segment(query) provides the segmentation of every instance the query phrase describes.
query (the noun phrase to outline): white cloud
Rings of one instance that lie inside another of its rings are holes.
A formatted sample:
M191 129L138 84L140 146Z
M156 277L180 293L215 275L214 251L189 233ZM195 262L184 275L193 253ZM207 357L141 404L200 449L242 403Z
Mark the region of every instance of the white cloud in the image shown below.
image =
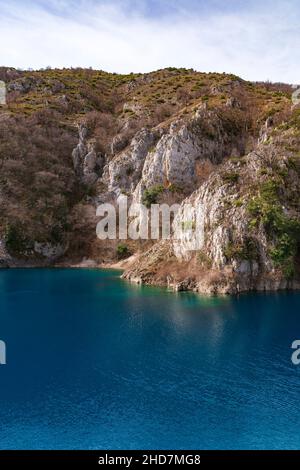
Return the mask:
M55 14L50 8L46 9L38 3L13 2L4 7L0 0L0 56L2 65L26 68L81 66L99 68L109 71L126 72L134 71L138 72L149 71L168 66L191 67L203 71L231 72L248 79L294 82L298 83L300 75L299 50L300 43L298 23L299 11L293 2L277 2L271 12L268 8L227 13L218 10L202 13L200 9L192 12L179 10L171 15L161 15L145 16L142 11L122 8L119 2L99 3L91 1L71 2L55 0L51 5L65 9L72 2L73 7L67 16Z

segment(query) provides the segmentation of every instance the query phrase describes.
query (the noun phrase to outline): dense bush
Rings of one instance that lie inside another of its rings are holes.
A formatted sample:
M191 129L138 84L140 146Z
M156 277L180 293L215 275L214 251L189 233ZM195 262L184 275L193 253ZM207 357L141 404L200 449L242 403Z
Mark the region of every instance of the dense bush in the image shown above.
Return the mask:
M239 179L239 177L238 173L232 172L228 172L223 174L223 179L226 183L231 184L237 183Z
M118 259L123 259L128 257L129 255L130 257L130 252L128 248L125 244L119 244L117 247L117 255Z
M148 208L150 208L152 204L156 204L161 193L163 192L164 188L162 185L158 185L152 187L145 190L142 197L142 203Z
M6 246L10 254L25 254L27 250L33 249L33 245L32 241L26 238L25 233L24 227L19 223L13 224L8 224L6 228L5 235L5 240Z
M295 259L299 249L300 237L300 220L289 216L284 210L279 197L280 187L277 181L272 180L263 184L260 190L260 194L251 200L248 206L248 210L252 217L251 226L256 226L262 223L267 233L270 243L269 253L276 267L281 269L287 278L293 277L295 269Z

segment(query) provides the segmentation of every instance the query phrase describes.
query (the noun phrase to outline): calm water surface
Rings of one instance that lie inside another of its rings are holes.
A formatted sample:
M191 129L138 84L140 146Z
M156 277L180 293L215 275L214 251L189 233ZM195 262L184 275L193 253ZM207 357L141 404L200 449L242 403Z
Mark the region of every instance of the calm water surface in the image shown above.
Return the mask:
M37 270L0 270L0 338L7 343L7 366L0 366L0 448L5 449L147 449L214 448L219 449L300 448L300 366L296 367L291 364L291 343L300 337L300 293L244 295L237 298L202 298L192 294L174 294L161 289L134 286L118 279L118 272L92 270Z

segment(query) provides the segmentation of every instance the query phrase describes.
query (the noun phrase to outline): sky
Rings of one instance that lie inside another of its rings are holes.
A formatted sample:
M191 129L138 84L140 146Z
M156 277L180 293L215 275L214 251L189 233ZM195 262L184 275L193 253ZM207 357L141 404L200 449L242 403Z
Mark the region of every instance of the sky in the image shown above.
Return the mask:
M36 69L48 67L91 67L117 73L147 72L170 66L192 68L199 71L235 73L245 79L277 81L300 84L300 0L112 0L0 0L0 65L25 69L30 68Z

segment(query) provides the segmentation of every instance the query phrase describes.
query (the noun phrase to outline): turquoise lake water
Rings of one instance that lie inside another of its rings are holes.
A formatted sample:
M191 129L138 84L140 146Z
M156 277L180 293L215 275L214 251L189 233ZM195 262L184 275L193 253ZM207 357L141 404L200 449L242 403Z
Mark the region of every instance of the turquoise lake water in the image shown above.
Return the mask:
M190 294L174 294L161 289L133 286L118 278L118 273L110 271L58 269L0 270L0 338L7 344L7 365L0 367L0 449L286 449L300 449L300 368L291 363L291 343L300 338L300 293L256 294L222 298L205 298Z

